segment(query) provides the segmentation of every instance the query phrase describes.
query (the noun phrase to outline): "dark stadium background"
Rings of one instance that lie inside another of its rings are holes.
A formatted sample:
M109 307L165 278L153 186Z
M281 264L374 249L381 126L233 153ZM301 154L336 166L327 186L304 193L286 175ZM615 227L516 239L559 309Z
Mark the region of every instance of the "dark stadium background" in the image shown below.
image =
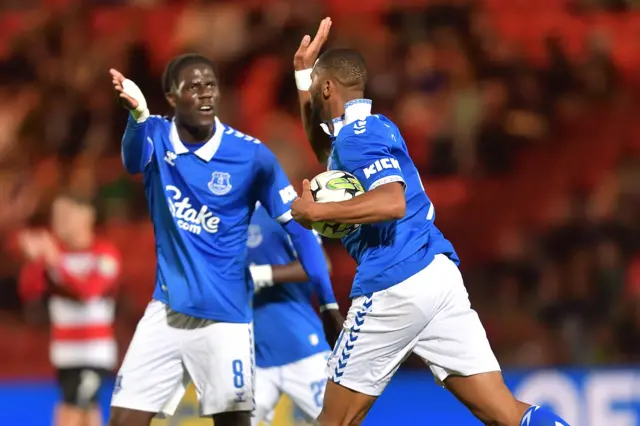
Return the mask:
M438 225L458 249L468 289L511 385L519 394L551 405L574 425L640 426L640 26L638 0L368 0L246 0L224 1L119 0L4 0L0 2L0 226L2 249L0 264L0 424L48 425L55 393L49 361L47 327L25 323L16 289L16 278L21 262L15 247L15 234L26 226L46 226L52 197L63 188L97 198L100 216L99 232L118 244L124 260L117 329L122 353L150 296L154 278L154 243L140 179L127 176L120 163L119 142L127 115L116 107L107 70L118 67L142 88L154 113L167 113L159 83L163 65L176 53L193 50L212 58L222 81L222 120L262 140L277 154L294 183L321 171L305 143L298 115L291 59L303 34L314 31L322 16L333 17L330 45L356 47L364 53L371 71L369 94L376 110L398 122L436 208ZM386 424L389 415L417 424L476 424L448 395L433 384L424 365L411 359L365 424ZM344 309L355 266L338 243L326 242L334 265L334 286Z

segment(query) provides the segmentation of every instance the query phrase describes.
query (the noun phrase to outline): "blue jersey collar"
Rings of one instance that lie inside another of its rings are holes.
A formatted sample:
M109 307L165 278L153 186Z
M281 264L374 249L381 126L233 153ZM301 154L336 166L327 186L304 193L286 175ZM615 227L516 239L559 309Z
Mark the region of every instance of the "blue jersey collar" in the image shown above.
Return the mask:
M371 115L372 101L369 99L355 99L345 103L345 112L343 116L332 119L333 129L333 135L327 122L319 124L325 132L331 137L335 138L343 127L358 120L362 120Z
M206 162L211 160L220 146L221 141L224 131L224 127L216 116L215 119L215 130L213 136L201 147L193 153ZM173 146L174 152L178 155L185 154L190 152L181 141L178 134L175 120L172 120L169 138Z

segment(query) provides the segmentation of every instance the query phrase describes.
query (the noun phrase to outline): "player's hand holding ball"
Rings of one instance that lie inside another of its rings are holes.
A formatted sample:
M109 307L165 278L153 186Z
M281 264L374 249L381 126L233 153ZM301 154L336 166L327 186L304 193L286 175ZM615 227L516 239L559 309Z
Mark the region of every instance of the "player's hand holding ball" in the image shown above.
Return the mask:
M145 121L149 116L149 112L145 98L138 86L132 81L124 77L124 75L115 69L111 69L110 72L112 79L112 84L118 95L120 104L126 109L129 110L134 119L139 123Z
M328 238L341 238L355 231L361 225L355 224L345 224L320 221L323 216L322 211L322 203L339 202L351 199L364 193L364 189L356 177L349 173L342 171L326 171L313 178L311 182L304 180L303 185L302 195L291 204L293 218L307 228L311 229Z

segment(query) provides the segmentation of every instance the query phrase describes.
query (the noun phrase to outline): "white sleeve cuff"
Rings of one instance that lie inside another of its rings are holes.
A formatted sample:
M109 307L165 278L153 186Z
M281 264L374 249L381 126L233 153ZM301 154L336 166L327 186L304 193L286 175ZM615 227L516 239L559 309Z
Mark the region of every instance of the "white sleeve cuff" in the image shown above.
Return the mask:
M330 303L319 307L320 312L323 312L329 310L337 310L339 309L339 305L336 303Z
M277 217L275 220L282 225L287 223L293 220L291 210L288 210L288 211Z
M373 182L369 187L368 191L370 191L380 186L391 183L395 182L399 182L402 183L406 190L406 184L404 180L401 176L397 175L390 175L392 176L387 176L379 179Z

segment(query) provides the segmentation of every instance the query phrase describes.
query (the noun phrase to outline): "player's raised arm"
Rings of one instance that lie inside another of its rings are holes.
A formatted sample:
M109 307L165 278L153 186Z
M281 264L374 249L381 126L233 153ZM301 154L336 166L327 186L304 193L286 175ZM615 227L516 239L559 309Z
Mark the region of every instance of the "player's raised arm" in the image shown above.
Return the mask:
M327 40L332 22L330 18L325 18L321 22L313 41L309 35L305 35L294 57L293 65L294 65L296 84L298 91L303 126L307 137L319 161L324 164L330 151L331 143L329 138L323 131L319 125L317 118L312 115L311 104L311 99L309 88L311 85L311 71L322 47Z
M406 204L404 189L405 185L404 178L398 162L391 153L388 147L388 143L383 135L373 133L349 136L341 141L339 152L340 157L345 167L353 172L366 190L365 194L343 202L315 203L311 195L308 180L303 183L303 195L292 204L292 216L301 223L316 222L331 222L361 224L375 223L401 219L405 216Z
M260 186L259 191L260 202L267 210L271 216L279 222L290 236L293 245L298 255L300 261L307 275L313 284L322 310L337 308L337 304L333 291L323 251L312 232L304 228L298 223L292 220L290 209L291 202L297 197L296 193L273 153L262 144L258 146L257 163L258 172L257 181Z
M110 72L114 89L117 93L121 105L129 111L129 117L122 141L122 156L123 164L128 172L132 174L140 173L149 162L153 153L153 144L148 136L147 121L149 117L149 112L145 98L138 86L132 81L125 78L123 74L112 68Z

